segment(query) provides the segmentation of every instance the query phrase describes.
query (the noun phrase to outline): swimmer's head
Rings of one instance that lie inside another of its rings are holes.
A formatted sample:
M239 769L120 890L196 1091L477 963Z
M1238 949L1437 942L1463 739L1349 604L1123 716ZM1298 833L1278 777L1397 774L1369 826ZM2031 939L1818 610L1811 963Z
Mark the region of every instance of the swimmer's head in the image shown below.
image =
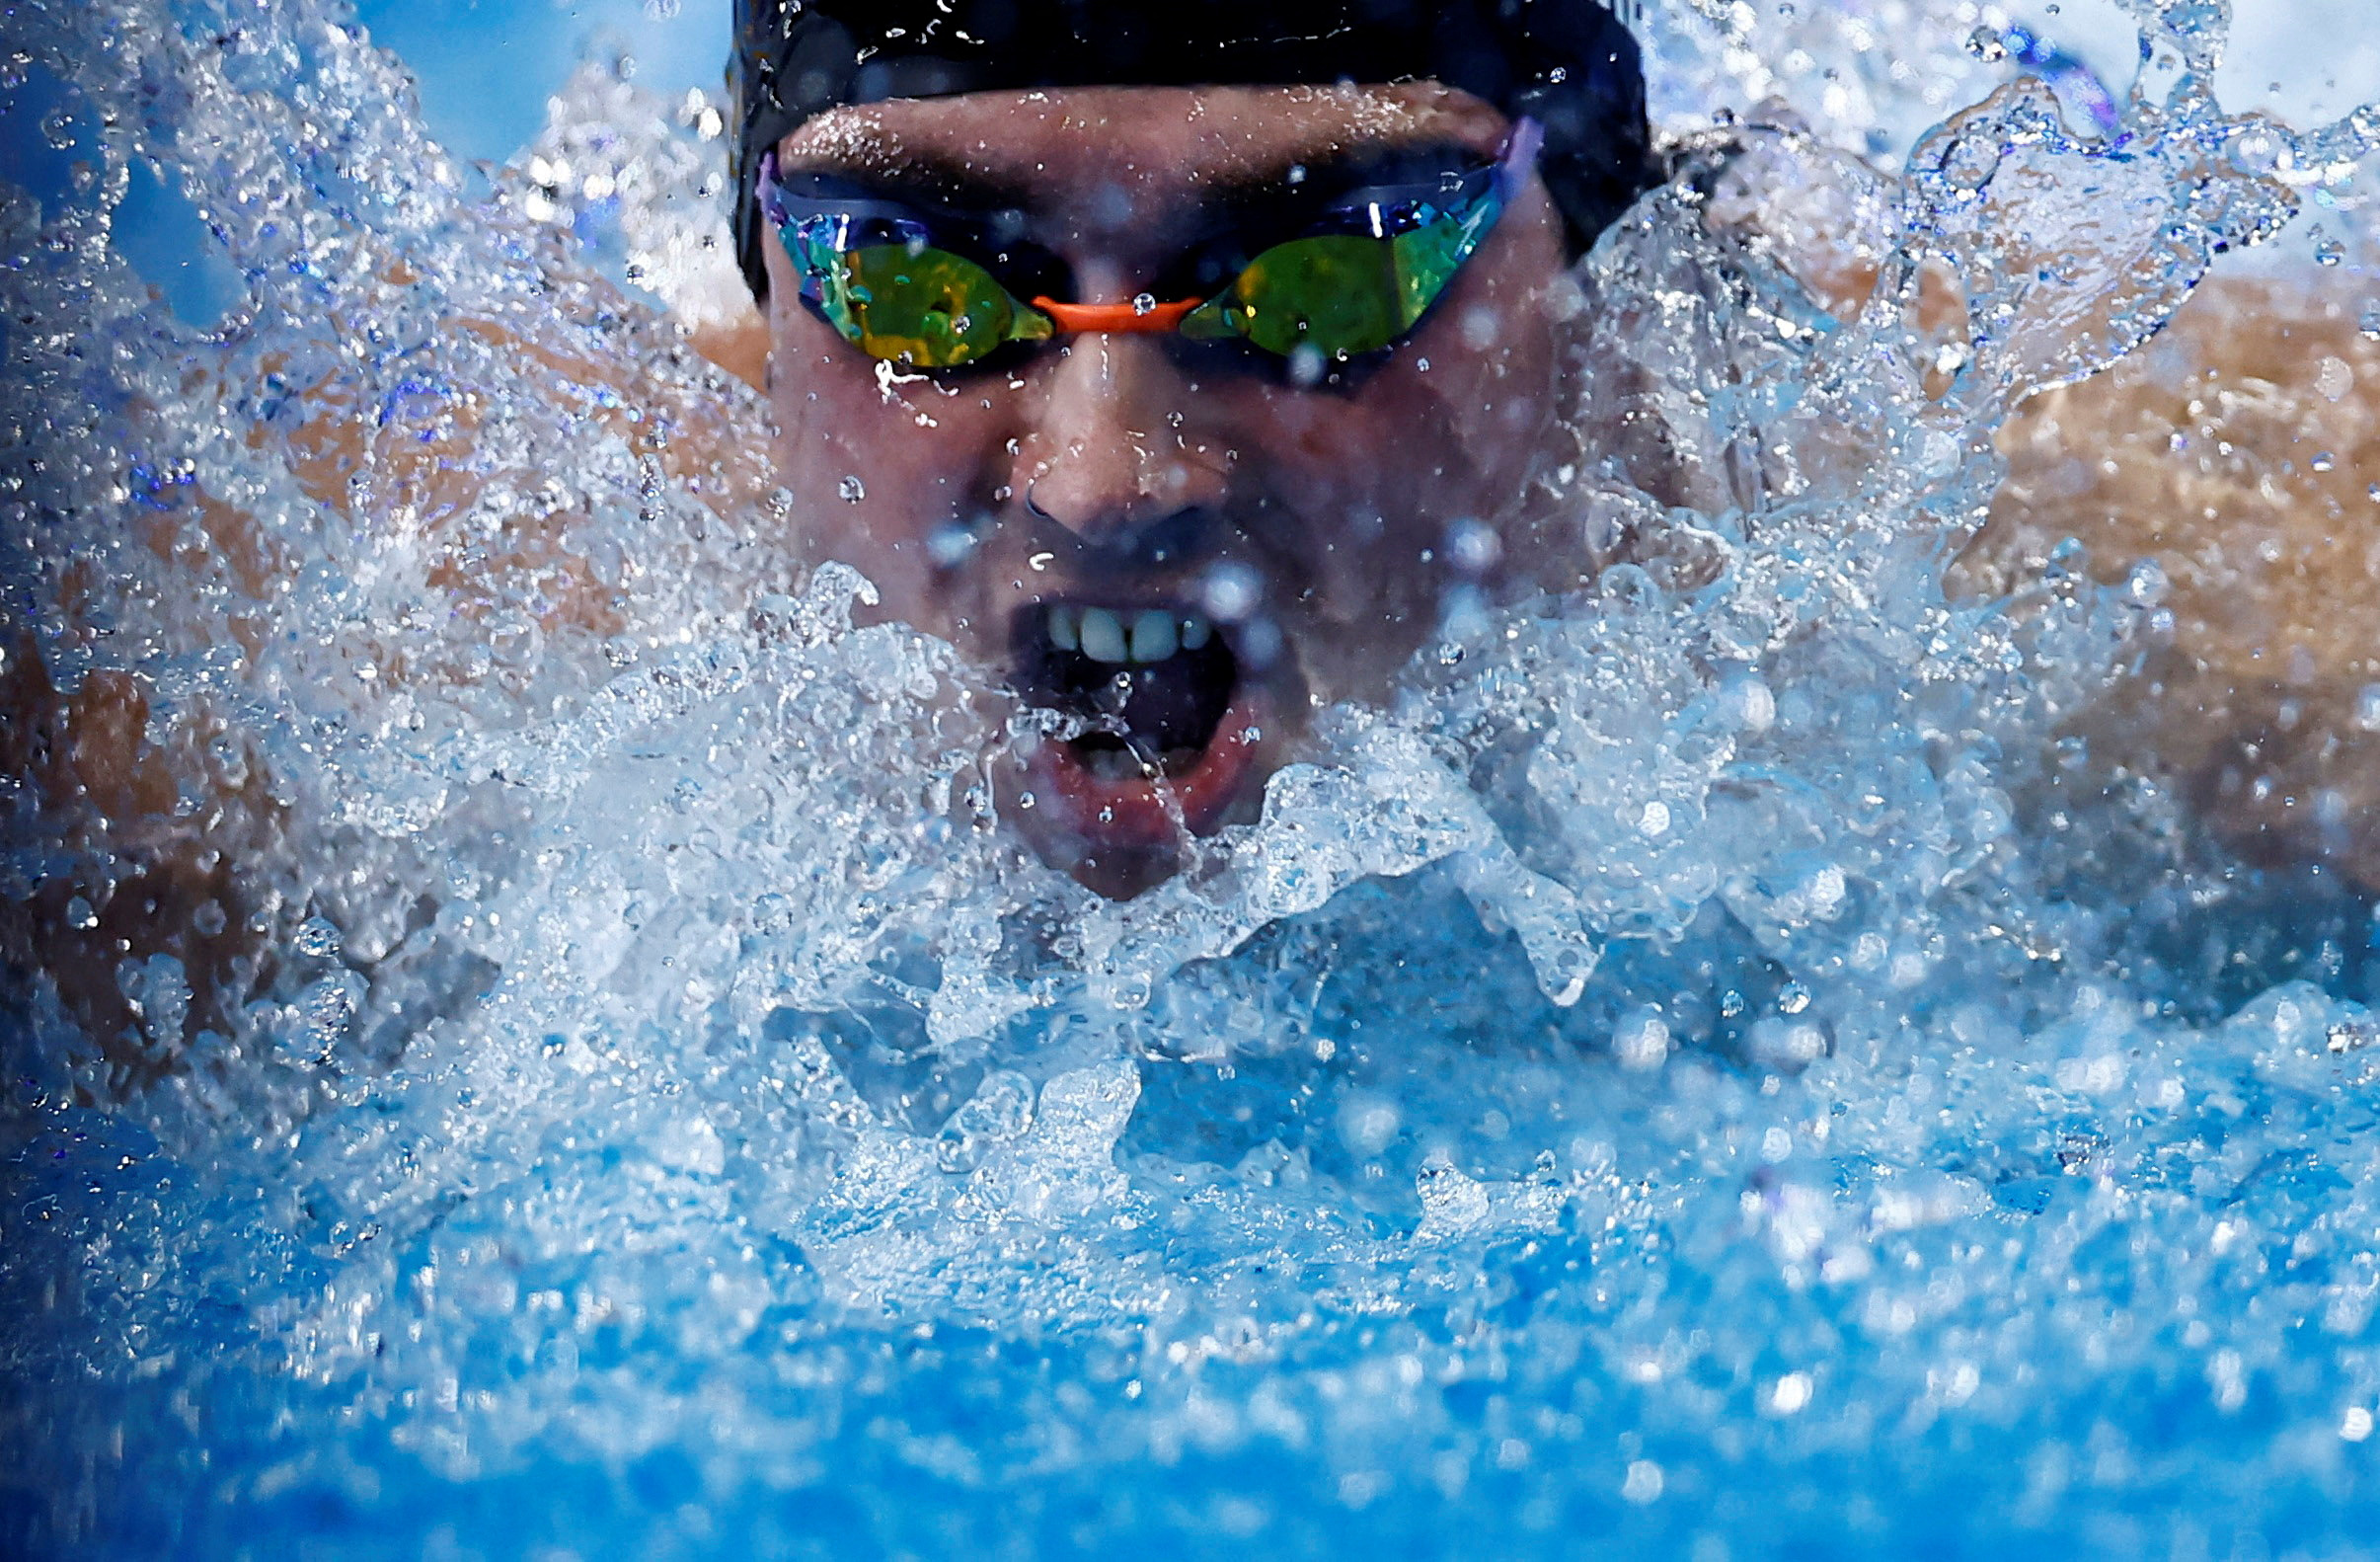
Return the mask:
M1637 48L1595 0L1332 0L1100 6L1077 0L830 0L825 5L747 0L738 8L738 246L769 320L779 463L809 557L847 559L879 583L887 614L952 638L1073 735L1028 744L1003 784L1003 810L1051 860L1107 894L1132 894L1177 869L1187 839L1256 816L1267 776L1293 754L1311 708L1337 699L1376 699L1437 624L1445 592L1575 571L1526 516L1525 496L1562 433L1558 334L1568 262L1651 183Z
M1632 34L1601 0L1174 0L1170 5L1109 0L736 0L736 46L728 71L734 109L735 231L739 262L756 296L766 298L765 227L755 216L761 155L804 121L835 106L998 90L1096 86L1325 85L1431 81L1469 93L1511 117L1530 117L1546 130L1540 171L1575 250L1583 248L1653 180L1640 52Z

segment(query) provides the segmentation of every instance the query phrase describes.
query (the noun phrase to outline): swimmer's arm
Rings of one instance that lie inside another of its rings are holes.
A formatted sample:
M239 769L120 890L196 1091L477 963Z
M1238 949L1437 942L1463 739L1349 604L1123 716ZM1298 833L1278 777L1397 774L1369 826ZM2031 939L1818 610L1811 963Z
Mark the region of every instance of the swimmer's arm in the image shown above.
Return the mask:
M2356 306L2328 275L2268 281L2206 281L2157 337L2106 372L2022 405L1999 436L2011 469L1984 530L1952 572L1954 590L2002 594L2040 578L2052 549L2072 538L2102 581L2119 585L2145 560L2164 583L2160 632L2141 667L2076 720L2102 781L2138 773L2179 790L2216 832L2252 854L2288 859L2325 858L2380 890L2380 731L2365 690L2380 690L2380 352L2355 325ZM1794 220L1794 182L1771 188L1756 158L1710 208L1714 225L1767 236L1770 251L1839 319L1857 313L1877 283L1876 264L1824 224ZM1911 322L1923 332L1953 332L1962 312L1949 277L1926 273ZM1854 187L1864 172L1841 165Z
M275 935L306 908L287 906L250 865L272 862L285 820L252 747L235 732L151 731L152 690L137 673L99 672L61 690L31 638L0 648L0 782L11 786L48 866L27 895L0 898L0 952L15 990L52 993L68 1021L98 1042L108 1078L86 1087L102 1095L136 1087L179 1065L178 1052L128 997L121 976L164 955L179 963L191 993L179 1033L185 1045L203 1028L234 1035L240 1010L268 978ZM254 372L268 384L224 386L223 405L278 403L277 415L250 431L249 448L279 459L298 493L354 526L406 514L427 553L427 577L454 618L468 623L506 603L537 602L542 628L609 635L629 614L618 586L596 580L570 533L584 518L567 503L485 525L474 511L493 479L535 493L542 474L508 467L501 450L483 447L483 425L467 386L447 399L394 402L354 375L335 371L290 385L285 361L267 359ZM533 368L504 392L541 398L595 440L616 440L727 526L749 526L768 482L765 433L746 399L720 380L708 396L699 371L659 372L649 338L608 353L603 332L549 334L500 318L456 317L447 340L469 339ZM255 658L280 622L298 561L256 516L208 492L201 477L156 524L151 547L167 570L189 572L179 596L220 603L222 638ZM465 668L390 659L383 677L461 681Z
M69 695L53 685L30 639L0 650L0 774L12 789L18 847L36 846L39 864L0 900L0 948L10 988L33 1002L22 1018L38 1023L44 998L56 1000L61 1018L98 1044L101 1077L83 1076L78 1085L89 1098L112 1096L155 1078L203 1028L231 1034L234 1012L255 977L262 949L259 921L273 911L269 889L245 877L280 828L280 812L252 780L223 773L213 732L188 732L171 754L149 737L149 702L139 679L119 672L94 671ZM123 975L162 956L177 962L188 1001L181 1011L144 1013L128 998Z
M2219 835L2255 857L2331 860L2367 886L2380 889L2380 735L2364 691L2380 685L2380 356L2335 290L2246 280L2204 284L2158 339L2106 374L2030 402L2001 433L2011 470L1984 532L1961 566L1969 588L2000 589L2039 571L2050 549L2074 537L2100 579L2120 584L2143 562L2141 591L2163 609L2143 664L2079 721L2103 774L2139 771L2176 785Z

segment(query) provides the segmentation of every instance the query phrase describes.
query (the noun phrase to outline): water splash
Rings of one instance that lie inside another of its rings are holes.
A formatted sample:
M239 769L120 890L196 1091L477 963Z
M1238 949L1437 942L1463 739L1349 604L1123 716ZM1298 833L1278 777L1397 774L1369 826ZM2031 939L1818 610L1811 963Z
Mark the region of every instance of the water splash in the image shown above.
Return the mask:
M2209 879L2173 854L2171 801L2141 795L2092 820L2100 882L2074 882L2024 799L2057 786L2056 725L2119 667L2143 609L2057 563L2007 599L1951 600L1940 582L2001 475L1988 436L2020 399L2090 373L2151 337L2224 251L2271 235L2310 192L2343 192L2380 126L2368 113L2311 132L2224 115L2207 90L2221 14L2143 6L2143 80L2105 138L2038 87L1984 78L1959 6L1808 19L1876 68L1811 128L1771 113L1712 128L1579 269L1580 459L1552 480L1610 568L1572 596L1453 613L1389 710L1335 710L1248 825L1152 896L1111 905L1038 867L996 826L983 770L1016 713L949 648L898 627L853 628L865 580L788 563L791 517L745 438L760 409L597 266L677 291L715 166L699 131L594 73L494 205L466 204L391 63L326 11L109 2L20 6L24 55L0 89L54 120L55 182L5 195L9 665L122 719L160 829L207 826L228 848L170 949L112 970L115 1009L31 978L8 1026L7 1422L29 1472L5 1511L27 1548L215 1553L299 1540L415 1552L451 1535L639 1553L1151 1544L1324 1551L1421 1528L1518 1547L1911 1554L2083 1533L2111 1551L2356 1546L2373 1411L2369 1017L2333 987L2277 985L2224 1018L2217 976L2162 955L2133 884L2185 907ZM143 855L26 771L11 793L7 894L102 940L141 912ZM153 296L114 240L134 167L170 174L240 279L238 302L201 329ZM1769 51L1758 18L1656 18L1655 55L1707 102L1805 92L1828 52ZM1889 177L1846 159L1828 122L1883 126L1942 118ZM1835 315L1795 276L1873 274L1865 306ZM1855 32L1896 18L1925 44L1897 74Z

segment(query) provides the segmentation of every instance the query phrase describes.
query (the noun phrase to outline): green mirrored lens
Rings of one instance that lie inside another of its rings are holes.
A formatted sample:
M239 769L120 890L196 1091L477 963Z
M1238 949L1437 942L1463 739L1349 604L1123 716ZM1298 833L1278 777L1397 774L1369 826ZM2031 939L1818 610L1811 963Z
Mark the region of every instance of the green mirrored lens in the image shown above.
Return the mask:
M1184 334L1204 338L1236 336L1282 356L1308 346L1337 359L1384 349L1413 328L1438 298L1491 227L1500 203L1489 198L1471 210L1447 215L1388 239L1353 235L1324 235L1294 240L1266 250L1244 269L1231 287L1184 319Z
M1343 355L1378 350L1394 340L1406 327L1390 242L1355 236L1322 236L1292 241L1265 251L1242 272L1227 294L1205 308L1221 307L1236 334L1274 353L1286 354L1309 345L1330 355ZM1197 312L1184 326L1192 331Z
M960 256L925 245L884 244L800 257L810 264L820 312L845 338L876 358L927 368L953 367L979 359L1011 340L1043 340L1052 334L1051 322L1037 312L1020 305L984 268Z

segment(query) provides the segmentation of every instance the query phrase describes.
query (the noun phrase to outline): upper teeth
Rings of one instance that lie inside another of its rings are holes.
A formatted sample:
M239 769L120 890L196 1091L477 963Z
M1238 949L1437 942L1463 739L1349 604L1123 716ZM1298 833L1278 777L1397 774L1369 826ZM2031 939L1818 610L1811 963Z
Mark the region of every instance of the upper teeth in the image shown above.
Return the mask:
M1131 623L1129 637L1130 659L1137 663L1153 663L1174 656L1178 646L1176 620L1172 614L1164 610L1150 609L1136 613Z
M1078 652L1094 661L1109 664L1149 664L1164 661L1181 649L1196 651L1208 643L1213 629L1203 615L1151 608L1122 614L1106 608L1053 605L1046 611L1046 630L1051 643L1062 651Z
M1126 639L1121 625L1114 614L1105 609L1084 608L1081 615L1080 649L1083 655L1101 663L1121 663L1127 660Z

